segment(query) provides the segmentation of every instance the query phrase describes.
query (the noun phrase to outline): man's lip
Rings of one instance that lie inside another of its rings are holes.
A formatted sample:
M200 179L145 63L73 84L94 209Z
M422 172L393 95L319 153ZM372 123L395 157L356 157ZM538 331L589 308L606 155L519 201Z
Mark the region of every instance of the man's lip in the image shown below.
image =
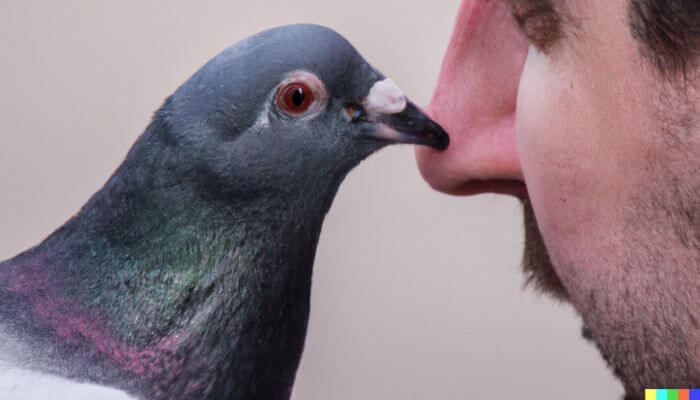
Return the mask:
M504 194L511 195L523 199L529 198L527 187L523 182L518 180L496 179L491 179L489 180L470 180L450 190L449 193L453 195L465 196L489 193Z

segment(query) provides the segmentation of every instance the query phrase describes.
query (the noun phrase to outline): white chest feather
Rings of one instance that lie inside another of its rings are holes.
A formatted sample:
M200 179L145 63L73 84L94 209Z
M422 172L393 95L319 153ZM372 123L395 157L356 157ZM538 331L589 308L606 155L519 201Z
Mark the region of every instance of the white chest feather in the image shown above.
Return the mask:
M119 390L86 383L79 383L62 378L28 370L16 368L0 363L0 399L29 400L132 400L136 399Z

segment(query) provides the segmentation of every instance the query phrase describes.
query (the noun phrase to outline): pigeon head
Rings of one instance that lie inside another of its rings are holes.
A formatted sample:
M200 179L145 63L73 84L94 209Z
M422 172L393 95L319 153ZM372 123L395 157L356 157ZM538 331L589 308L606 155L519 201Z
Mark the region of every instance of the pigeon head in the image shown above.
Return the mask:
M180 164L195 167L198 181L219 194L231 194L237 199L262 193L278 196L280 192L306 190L325 181L338 181L361 160L385 145L393 143L413 143L429 145L439 149L445 148L449 140L446 133L412 104L393 82L367 63L348 41L332 30L316 25L291 25L264 31L229 47L206 64L175 92L167 106L170 136L178 143L189 160Z
M360 161L388 143L416 143L443 149L449 144L447 134L410 102L392 81L368 64L346 40L332 30L314 25L295 25L267 30L231 46L208 62L166 100L115 173L75 216L37 246L0 265L0 330L30 340L38 351L36 369L117 387L144 399L287 399L290 393L303 348L308 317L313 261L324 217L343 178Z

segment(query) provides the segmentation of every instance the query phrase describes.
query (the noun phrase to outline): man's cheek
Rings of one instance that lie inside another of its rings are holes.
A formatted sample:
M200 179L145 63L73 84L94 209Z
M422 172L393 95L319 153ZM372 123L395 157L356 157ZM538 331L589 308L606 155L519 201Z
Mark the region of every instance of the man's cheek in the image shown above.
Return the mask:
M554 258L574 242L580 243L586 219L590 217L586 204L588 185L585 172L591 166L585 155L587 144L580 140L580 131L586 129L576 118L578 103L571 91L572 80L562 76L562 70L553 67L549 58L531 46L525 64L519 87L516 110L516 126L517 146L528 191L540 228Z
M566 150L560 131L565 130L565 118L559 108L560 95L556 86L551 83L555 78L547 60L544 55L530 46L519 85L516 106L516 142L529 195L536 210L543 204L547 204L546 209L551 209L556 198L561 198L566 175L561 169L568 168L561 156Z
M561 55L547 56L530 48L519 87L516 110L516 138L524 178L541 233L552 261L560 277L570 291L583 282L593 282L604 263L592 262L602 254L608 253L624 203L620 199L624 194L624 183L614 177L624 156L614 147L619 145L610 135L620 130L600 115L611 105L600 101L601 97L594 89L599 88L572 66L560 63L553 65L554 60L561 60Z

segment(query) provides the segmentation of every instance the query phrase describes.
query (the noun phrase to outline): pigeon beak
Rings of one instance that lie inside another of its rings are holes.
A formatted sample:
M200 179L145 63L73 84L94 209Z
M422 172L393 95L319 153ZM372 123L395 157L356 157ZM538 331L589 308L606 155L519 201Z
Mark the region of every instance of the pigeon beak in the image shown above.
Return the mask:
M372 134L377 138L396 143L406 143L427 145L439 150L445 150L449 144L449 136L441 127L411 102L405 96L389 77L374 84L365 100L362 104L364 113L363 119L373 123L375 128Z

